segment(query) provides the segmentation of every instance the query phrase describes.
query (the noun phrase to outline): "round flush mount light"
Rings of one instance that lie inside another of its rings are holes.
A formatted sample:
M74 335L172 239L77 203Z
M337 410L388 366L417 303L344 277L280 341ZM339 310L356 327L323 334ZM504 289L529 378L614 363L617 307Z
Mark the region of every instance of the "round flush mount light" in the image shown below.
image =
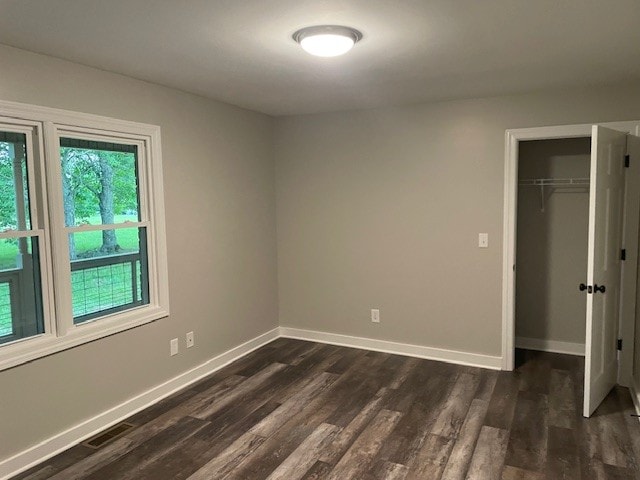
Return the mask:
M293 34L293 38L304 50L312 55L323 57L332 57L342 55L348 52L362 37L362 33L357 30L350 27L331 25L321 25L302 28Z

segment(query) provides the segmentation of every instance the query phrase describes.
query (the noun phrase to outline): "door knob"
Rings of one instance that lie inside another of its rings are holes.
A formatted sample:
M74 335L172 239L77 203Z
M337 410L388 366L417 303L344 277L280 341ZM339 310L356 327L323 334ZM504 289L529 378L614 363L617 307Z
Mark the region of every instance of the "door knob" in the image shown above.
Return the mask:
M602 293L605 293L606 289L604 285L599 286L596 284L594 284L594 293L597 293L598 291Z
M587 293L591 294L593 291L593 287L589 285L590 286L588 286L583 283L582 282L579 286L579 290L582 291L587 290Z

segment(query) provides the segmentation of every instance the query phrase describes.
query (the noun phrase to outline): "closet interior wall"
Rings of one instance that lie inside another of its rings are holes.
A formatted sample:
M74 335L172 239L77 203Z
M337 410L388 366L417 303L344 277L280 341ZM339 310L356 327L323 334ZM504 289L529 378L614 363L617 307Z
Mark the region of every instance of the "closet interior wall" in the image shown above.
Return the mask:
M588 186L549 186L527 185L533 180L547 179L578 180L588 179L590 171L590 138L525 141L519 144L517 233L516 256L516 345L542 345L541 349L568 348L574 353L584 351L586 306L585 293L578 291L578 284L586 282L587 266L588 215L589 203Z

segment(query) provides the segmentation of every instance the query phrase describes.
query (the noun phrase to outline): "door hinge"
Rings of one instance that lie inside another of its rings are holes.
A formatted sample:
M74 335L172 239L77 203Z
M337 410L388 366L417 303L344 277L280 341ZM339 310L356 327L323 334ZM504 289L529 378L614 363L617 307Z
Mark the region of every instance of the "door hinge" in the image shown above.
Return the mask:
M618 339L617 342L617 350L620 351L622 350L622 339Z
M628 155L625 155L625 160L624 158L625 163L625 167L628 168L629 168L630 164L630 155L626 154Z
M621 252L621 260L626 260L626 249L622 249Z

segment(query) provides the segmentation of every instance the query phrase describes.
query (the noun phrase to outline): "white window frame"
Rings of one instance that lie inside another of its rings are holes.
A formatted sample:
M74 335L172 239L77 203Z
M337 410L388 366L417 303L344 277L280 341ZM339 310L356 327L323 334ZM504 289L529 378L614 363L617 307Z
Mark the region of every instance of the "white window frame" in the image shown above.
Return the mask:
M27 133L27 166L29 173L31 236L39 237L43 311L45 332L40 334L0 345L0 371L169 316L169 301L160 126L118 120L106 117L11 102L0 101L0 126L19 133ZM67 233L85 231L84 227L65 227L63 206L59 138L67 137L136 145L138 149L138 175L141 221L117 225L134 228L146 227L149 288L149 304L105 315L90 321L74 324L71 299L71 267L68 254ZM38 212L36 196L42 197L43 212ZM13 232L0 233L0 239L19 235ZM34 175L34 171L43 172L40 176Z

